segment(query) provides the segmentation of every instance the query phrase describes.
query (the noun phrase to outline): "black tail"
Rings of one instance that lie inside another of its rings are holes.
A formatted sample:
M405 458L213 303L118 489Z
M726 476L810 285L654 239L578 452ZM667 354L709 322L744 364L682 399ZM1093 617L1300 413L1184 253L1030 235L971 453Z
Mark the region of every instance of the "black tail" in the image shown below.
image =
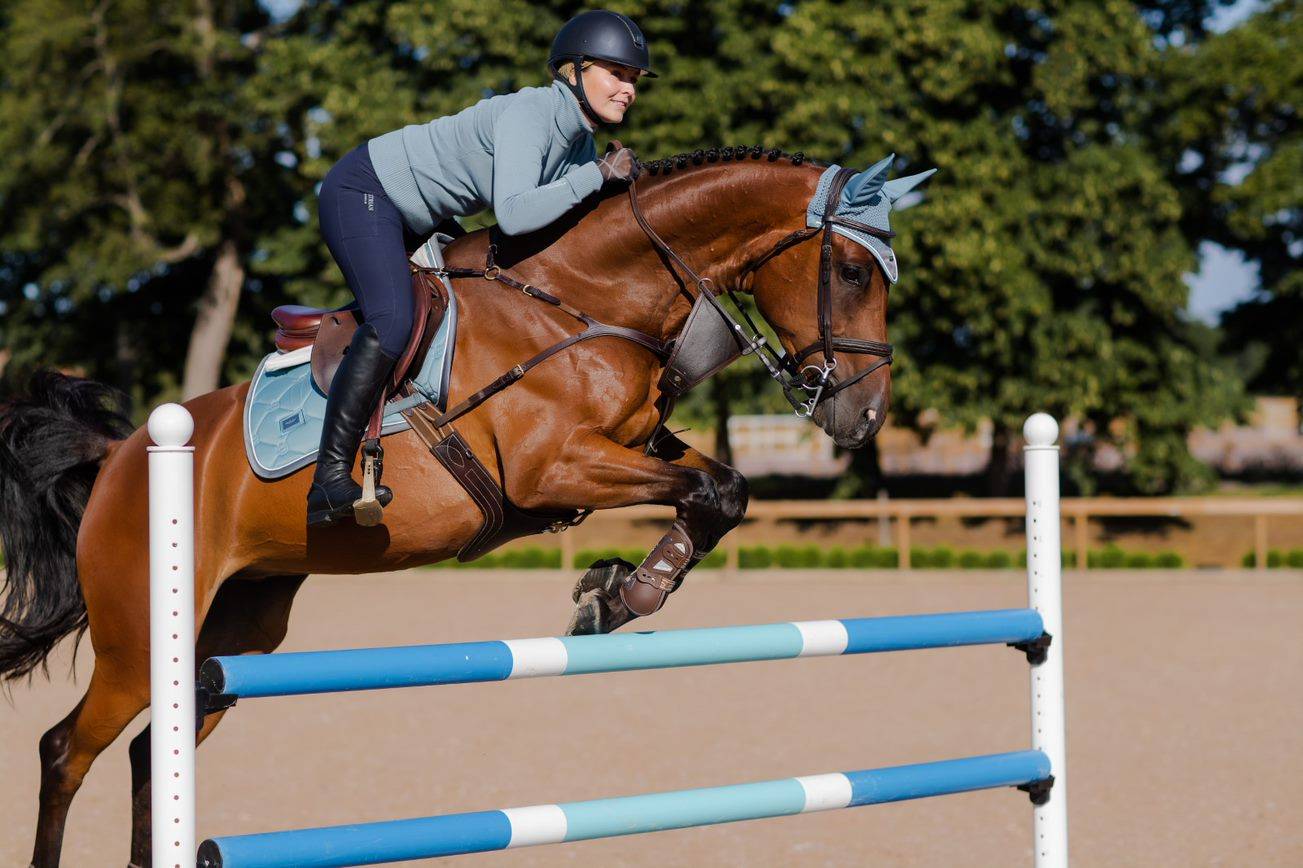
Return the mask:
M7 571L4 600L0 603L0 680L9 681L31 673L38 665L44 667L46 657L60 640L76 631L78 642L88 623L75 562L78 529L97 472L112 442L125 438L133 427L122 411L122 396L110 387L43 369L31 377L25 396L0 397L0 537Z

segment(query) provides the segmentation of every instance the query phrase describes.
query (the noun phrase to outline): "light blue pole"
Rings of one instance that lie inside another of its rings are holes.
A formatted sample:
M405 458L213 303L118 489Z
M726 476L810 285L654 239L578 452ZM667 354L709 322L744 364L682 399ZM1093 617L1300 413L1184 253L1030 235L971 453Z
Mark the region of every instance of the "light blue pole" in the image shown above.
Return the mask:
M1040 751L1016 752L881 769L590 801L323 828L215 838L204 842L199 851L199 868L338 868L497 850L529 845L593 839L914 799L1043 781L1050 776L1050 760Z
M1038 638L1044 630L1040 615L1031 609L999 610L587 636L211 658L202 667L201 682L210 692L248 698L491 681L547 675L568 675L821 656L1021 642Z

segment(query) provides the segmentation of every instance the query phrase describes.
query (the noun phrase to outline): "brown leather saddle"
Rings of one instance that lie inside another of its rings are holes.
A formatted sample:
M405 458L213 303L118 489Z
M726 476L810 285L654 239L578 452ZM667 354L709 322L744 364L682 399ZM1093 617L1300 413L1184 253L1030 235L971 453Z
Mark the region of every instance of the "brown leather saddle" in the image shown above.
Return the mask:
M275 345L282 352L289 352L312 345L311 364L313 380L323 394L328 394L330 385L355 332L365 319L356 302L341 308L325 309L296 305L286 305L275 308L271 315L277 326ZM384 397L388 400L396 394L410 371L419 370L433 337L442 321L448 306L448 297L442 281L432 272L414 265L411 269L414 304L414 321L408 344L399 359Z

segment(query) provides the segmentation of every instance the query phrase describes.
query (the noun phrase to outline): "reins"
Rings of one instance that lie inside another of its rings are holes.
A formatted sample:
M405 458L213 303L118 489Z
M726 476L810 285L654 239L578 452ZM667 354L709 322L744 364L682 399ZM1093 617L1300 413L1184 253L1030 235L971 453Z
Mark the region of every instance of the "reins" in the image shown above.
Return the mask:
M782 252L822 233L817 302L818 339L794 354L780 353L770 346L732 287L724 288L747 324L743 326L721 302L710 278L701 276L659 236L642 212L634 182L629 184L628 193L633 216L655 248L687 274L699 295L707 300L727 323L742 355L754 353L781 387L798 416L810 416L820 403L893 361L891 344L832 335L831 279L833 226L840 225L889 240L895 233L836 216L837 205L841 191L855 171L844 168L838 172L829 191L820 226L799 229L787 234L745 270L752 273ZM584 323L585 329L545 348L431 421L437 429L448 425L522 378L530 369L571 346L596 337L616 337L646 347L665 365L669 354L666 342L631 328L603 324L546 291L508 276L494 261L497 247L491 239L484 268L444 267L440 269L413 268L448 278L478 277L503 284L551 306ZM879 360L846 380L832 380L836 351L879 356ZM660 418L648 446L651 450L677 395L667 395L661 406ZM671 266L680 293L691 303L697 300ZM801 365L807 358L822 351L824 365Z

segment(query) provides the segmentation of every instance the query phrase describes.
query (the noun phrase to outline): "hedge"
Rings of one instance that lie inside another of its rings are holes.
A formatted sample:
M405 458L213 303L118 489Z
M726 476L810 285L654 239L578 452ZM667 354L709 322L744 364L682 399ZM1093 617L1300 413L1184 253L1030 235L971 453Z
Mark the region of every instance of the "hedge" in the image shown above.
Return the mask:
M1303 548L1297 548L1286 551L1275 549L1269 549L1267 556L1267 568L1303 568ZM1244 555L1241 561L1242 566L1249 568L1256 566L1256 552L1250 551Z
M894 569L899 567L899 553L895 547L864 546L852 547L781 544L776 546L756 545L739 547L739 567L744 570L767 569ZM1009 569L1026 567L1026 550L1006 551L955 550L948 546L910 547L910 560L913 569ZM1111 545L1086 552L1089 569L1174 569L1186 566L1182 556L1172 550L1153 553L1129 551ZM435 568L518 569L558 569L562 555L558 549L522 548L487 555L471 564L460 564L454 561L437 564ZM576 564L582 567L600 560L619 558L636 565L646 556L646 550L639 548L608 548L604 549L581 549L576 554ZM1285 553L1272 551L1270 566L1303 565L1303 549ZM726 558L724 551L718 548L705 558L701 566L708 569L723 568ZM1061 556L1064 568L1076 566L1075 552L1066 549ZM1252 553L1246 556L1246 565L1252 565Z

